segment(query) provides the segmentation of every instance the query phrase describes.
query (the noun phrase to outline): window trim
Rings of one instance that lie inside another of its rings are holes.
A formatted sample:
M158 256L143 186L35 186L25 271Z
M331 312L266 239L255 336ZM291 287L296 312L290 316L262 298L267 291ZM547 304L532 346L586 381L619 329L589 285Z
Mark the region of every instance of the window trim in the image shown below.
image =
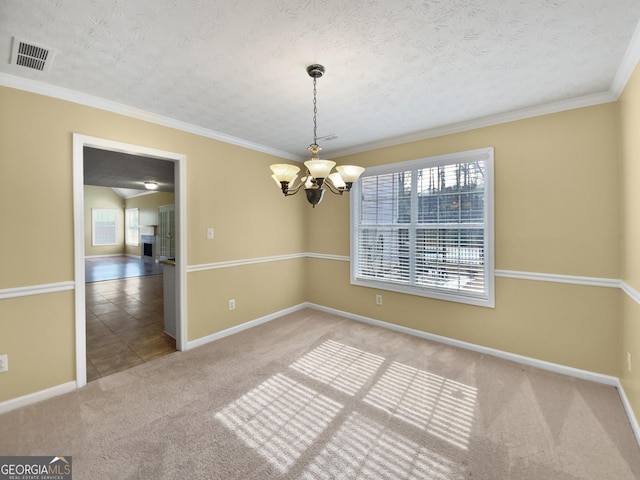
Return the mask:
M461 303L494 308L495 304L495 238L494 225L495 221L494 202L494 151L493 147L472 150L422 158L414 160L388 164L367 168L353 188L350 201L350 283L354 285ZM456 291L450 291L440 288L421 287L413 285L403 285L382 280L361 279L356 277L357 265L358 223L360 213L359 209L361 194L361 179L370 176L374 176L424 168L441 166L458 163L466 163L484 160L486 167L484 209L486 228L486 234L484 239L485 271L485 294L477 295Z

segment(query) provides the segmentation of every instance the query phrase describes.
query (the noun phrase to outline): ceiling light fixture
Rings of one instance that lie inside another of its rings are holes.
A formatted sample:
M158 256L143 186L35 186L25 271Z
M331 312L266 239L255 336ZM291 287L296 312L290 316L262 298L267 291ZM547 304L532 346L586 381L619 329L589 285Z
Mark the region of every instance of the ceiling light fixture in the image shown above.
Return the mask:
M151 190L155 190L158 188L158 184L156 182L150 181L145 181L144 184L146 189Z
M309 76L313 78L313 142L308 148L312 158L304 163L307 169L306 176L302 177L299 184L295 187L293 186L300 170L297 166L286 164L276 164L269 166L273 172L272 177L280 188L285 196L295 195L303 186L308 202L314 207L322 200L326 186L332 193L341 195L351 190L353 184L365 169L361 167L350 165L336 167L337 172L330 173L336 163L332 161L319 159L318 155L321 148L317 143L317 93L316 82L325 72L324 66L317 64L312 64L306 69Z

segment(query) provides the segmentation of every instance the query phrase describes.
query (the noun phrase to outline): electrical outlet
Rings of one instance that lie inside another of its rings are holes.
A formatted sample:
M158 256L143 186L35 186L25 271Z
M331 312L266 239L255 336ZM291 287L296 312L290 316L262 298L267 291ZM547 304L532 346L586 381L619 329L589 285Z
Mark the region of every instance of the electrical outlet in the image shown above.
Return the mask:
M235 304L235 299L230 299L228 303L229 305L229 310L234 310L236 305Z
M0 355L0 372L4 372L8 371L8 355L4 354L5 355Z
M378 305L382 305L383 303L382 299L382 295L378 294L376 296L376 304Z
M627 368L630 373L632 370L632 357L630 352L627 352Z

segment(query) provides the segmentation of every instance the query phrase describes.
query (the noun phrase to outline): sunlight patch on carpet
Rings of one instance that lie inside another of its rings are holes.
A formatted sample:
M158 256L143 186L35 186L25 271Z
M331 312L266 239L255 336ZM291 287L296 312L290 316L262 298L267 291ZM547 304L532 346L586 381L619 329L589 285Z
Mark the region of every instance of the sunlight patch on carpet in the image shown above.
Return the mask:
M451 444L463 449L467 449L472 426L477 393L477 389L456 381L408 366L394 361L367 394L363 401L368 404L383 410L397 418L429 433Z
M373 376L384 361L384 358L332 340L327 340L295 362L290 367L295 370L349 395L355 395L366 382Z
M312 461L299 478L303 480L346 479L366 478L372 480L402 480L410 478L420 478L438 480L461 480L466 478L464 467L395 431L388 430L384 425L358 412L353 411L316 458Z
M341 404L301 384L282 374L278 373L227 406L214 416L232 431L250 447L256 451L277 468L280 472L285 473L309 447L341 410Z

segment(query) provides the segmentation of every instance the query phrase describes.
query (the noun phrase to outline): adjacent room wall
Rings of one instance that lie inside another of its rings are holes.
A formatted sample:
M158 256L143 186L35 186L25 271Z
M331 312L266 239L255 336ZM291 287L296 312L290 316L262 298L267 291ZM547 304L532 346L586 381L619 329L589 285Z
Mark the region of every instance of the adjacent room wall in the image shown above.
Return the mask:
M141 256L141 246L132 246L126 245L124 236L125 220L124 211L128 208L138 208L140 217L140 230L142 234L154 235L154 225L157 226L158 220L158 206L175 204L175 196L173 192L156 192L127 199L121 197L112 188L108 187L85 185L84 190L84 198L85 256L116 255L127 255ZM118 244L111 246L93 246L92 241L92 208L104 208L117 209L119 213L118 220Z
M624 300L622 322L622 347L618 358L621 365L621 380L628 398L635 412L636 418L640 419L640 217L640 69L637 65L635 71L620 98L621 133L620 138L622 166L621 171L622 194L621 207L623 222L622 247L623 257L622 278L629 293ZM628 368L628 354L631 354L632 368Z

